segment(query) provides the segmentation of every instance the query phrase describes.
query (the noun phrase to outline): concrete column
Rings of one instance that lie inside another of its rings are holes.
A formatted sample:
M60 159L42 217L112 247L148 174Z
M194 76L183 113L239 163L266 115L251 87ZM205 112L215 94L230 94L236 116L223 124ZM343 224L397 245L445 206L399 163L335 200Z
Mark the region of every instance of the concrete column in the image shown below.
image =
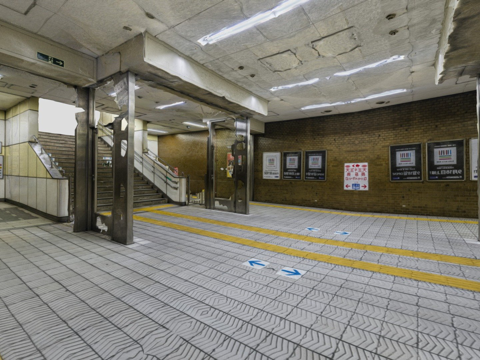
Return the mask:
M76 114L77 126L75 133L75 171L74 176L75 180L74 203L74 231L77 232L94 230L95 205L96 197L95 193L96 189L95 183L96 165L96 140L94 112L95 110L95 89L77 88L77 107L81 108L85 111Z
M148 133L147 122L141 120L135 119L135 151L139 154L141 154L148 151Z
M477 77L477 138L480 145L480 73ZM478 226L478 239L480 242L480 176L478 176L477 181L477 185L478 207L478 221L479 219ZM478 161L477 165L478 167L480 165L480 146L478 146Z

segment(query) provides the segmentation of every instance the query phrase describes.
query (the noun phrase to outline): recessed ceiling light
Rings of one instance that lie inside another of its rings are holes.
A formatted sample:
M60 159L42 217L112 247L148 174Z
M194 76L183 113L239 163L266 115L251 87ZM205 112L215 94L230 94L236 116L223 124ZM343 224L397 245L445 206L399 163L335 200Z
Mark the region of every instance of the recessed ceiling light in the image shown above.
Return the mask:
M117 93L116 95L116 92L112 92L108 94L110 97L116 97ZM139 90L140 88L139 86L135 85L135 90Z
M275 91L293 88L293 87L310 85L315 83L319 81L319 78L315 78L308 81L292 84L275 87L271 88L270 91Z
M181 105L186 103L186 101L180 101L182 102L178 102L170 104L158 106L157 105L156 109L164 110L163 109L176 106Z
M199 123L187 122L183 122L183 124L192 126L202 128L206 128L206 126L205 125L197 124Z
M198 41L202 46L215 43L228 37L239 33L278 17L284 14L309 1L310 0L287 0L276 7L268 11L260 13L248 19L230 27L225 28L217 32L212 33L201 38Z
M159 130L152 129L148 129L148 132L163 133L168 133L167 131Z
M404 55L398 56L400 55L395 55L388 59L387 59L374 63L358 68L347 71L335 73L334 76L348 76L362 71L366 69L374 68L380 66L405 59Z
M344 105L365 101L381 97L394 95L397 94L407 92L407 89L398 89L396 90L387 91L382 93L381 93L368 96L369 97L355 99L350 101L343 102L339 102L328 104L319 104L306 106L300 109L303 110L308 110L321 108L328 107Z

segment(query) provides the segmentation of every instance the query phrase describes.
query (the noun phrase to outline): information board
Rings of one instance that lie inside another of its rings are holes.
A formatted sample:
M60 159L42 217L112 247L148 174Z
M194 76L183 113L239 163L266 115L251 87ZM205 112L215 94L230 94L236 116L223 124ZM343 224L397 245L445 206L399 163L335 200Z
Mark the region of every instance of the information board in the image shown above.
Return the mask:
M263 153L263 179L280 179L280 166L281 168L280 160L280 156L281 156L280 152L272 152L268 153Z
M292 151L290 152L283 152L283 171L282 175L283 179L288 180L302 180L302 151Z
M428 181L461 181L465 180L465 140L449 140L451 141L431 142L427 143L427 163Z
M2 155L0 155L0 179L3 179L3 164L4 156Z
M478 139L474 138L475 139L470 139L470 180L472 180L476 181L478 178Z
M326 181L326 174L327 150L319 150L317 151L305 151L305 162L304 166L305 170L305 174L304 178L305 180Z
M344 190L349 190L368 191L369 187L368 176L369 176L368 169L368 163L345 163L344 170Z
M390 146L390 182L404 182L421 181L423 180L422 171L422 143L415 143L417 144L394 145Z

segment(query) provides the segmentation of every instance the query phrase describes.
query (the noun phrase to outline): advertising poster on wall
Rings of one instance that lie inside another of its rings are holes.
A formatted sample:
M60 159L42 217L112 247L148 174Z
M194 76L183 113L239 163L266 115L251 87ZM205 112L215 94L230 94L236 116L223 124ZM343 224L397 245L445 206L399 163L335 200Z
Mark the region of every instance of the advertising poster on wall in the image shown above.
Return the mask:
M305 151L305 166L304 164L305 172L304 180L325 181L326 179L326 174L327 150L319 150L317 151Z
M263 153L263 179L280 179L280 156L281 156L280 152L270 152L268 153Z
M227 154L227 164L226 168L227 178L232 178L234 169L234 158L231 152L230 152L228 153Z
M428 181L461 181L465 180L465 140L450 140L452 141L431 142L427 143L427 163Z
M478 139L474 138L475 139L470 139L470 180L474 180L474 181L478 180Z
M390 146L390 182L408 182L421 181L423 180L422 171L422 146L421 142L416 144L394 145Z
M288 180L302 180L302 151L296 151L294 152L283 152L283 179Z
M344 190L348 190L369 191L369 184L368 179L369 175L368 170L368 163L345 163L344 168Z

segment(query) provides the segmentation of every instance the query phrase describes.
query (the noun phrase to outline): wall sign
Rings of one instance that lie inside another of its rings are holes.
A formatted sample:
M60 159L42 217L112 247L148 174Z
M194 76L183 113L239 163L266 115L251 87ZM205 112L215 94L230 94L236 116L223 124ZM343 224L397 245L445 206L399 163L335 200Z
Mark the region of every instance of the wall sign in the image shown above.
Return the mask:
M470 180L474 180L474 181L478 180L478 139L474 138L475 139L470 139Z
M231 152L230 152L228 153L227 154L227 165L226 170L227 178L232 178L234 169L234 158Z
M390 182L404 182L421 181L423 180L422 171L422 146L421 142L416 144L394 145L390 146Z
M263 153L263 179L280 179L280 156L281 156L280 152L270 152L268 153Z
M452 141L431 142L427 143L427 163L428 181L461 181L465 180L465 140L450 140Z
M2 155L0 155L0 179L3 179L4 175L3 177L3 164L4 156Z
M327 150L320 150L318 151L305 151L305 163L304 167L305 169L305 174L304 179L307 180L326 181L326 172Z
M282 178L288 180L302 180L302 151L296 151L294 152L283 152L283 173Z
M350 190L367 191L369 190L368 177L368 163L345 163L344 170L344 190Z
M63 67L65 66L65 62L62 60L48 55L43 53L37 52L37 59L44 61L56 66Z

